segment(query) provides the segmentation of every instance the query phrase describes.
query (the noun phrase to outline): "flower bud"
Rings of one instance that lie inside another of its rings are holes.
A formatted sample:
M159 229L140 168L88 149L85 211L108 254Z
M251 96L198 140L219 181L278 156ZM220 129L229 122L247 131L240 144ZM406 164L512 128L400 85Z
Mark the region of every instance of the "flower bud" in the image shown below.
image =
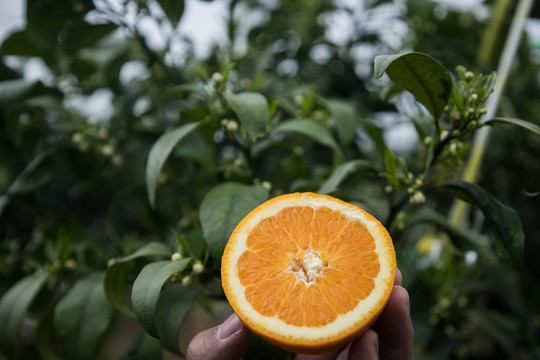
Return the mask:
M73 143L77 144L81 143L82 139L83 139L83 135L81 133L77 132L76 132L72 135L71 139Z
M201 262L196 262L193 266L192 268L192 272L197 275L202 273L204 270L204 266Z
M26 125L30 123L31 121L31 116L27 113L21 113L19 116L19 123L22 125Z
M122 164L123 163L123 159L122 155L118 154L114 154L112 158L111 160L112 160L113 165L118 166Z
M425 196L422 192L418 191L416 192L415 192L409 200L412 204L414 204L419 205L424 203L426 199L425 200Z
M103 155L108 157L109 156L113 155L114 151L114 150L113 146L106 144L108 145L103 145L102 149L101 147L101 152Z
M244 163L243 159L241 158L236 158L233 163L234 166L238 168L242 166Z
M68 269L73 269L77 268L77 262L73 259L69 258L71 259L67 259L64 264L64 267Z
M443 130L440 134L440 138L439 140L441 141L445 139L448 135L449 134L447 130Z
M237 131L238 131L239 126L237 122L233 120L229 120L226 127L228 129L226 130L233 133Z
M461 117L461 113L457 110L452 110L450 113L450 118L455 121L458 121Z
M457 145L454 141L453 143L451 143L449 147L449 151L451 155L456 155L457 151Z
M192 280L191 276L186 276L182 278L182 285L186 287L191 285L192 284Z
M272 184L271 183L267 181L263 181L261 185L264 187L269 191L271 191L272 187Z
M212 76L211 78L214 83L221 83L224 79L223 74L219 73L220 72L215 72Z
M178 261L182 259L182 254L178 252L174 252L176 253L173 253L171 257L171 261Z
M103 127L97 131L97 137L101 139L106 139L108 136L108 132L107 128Z

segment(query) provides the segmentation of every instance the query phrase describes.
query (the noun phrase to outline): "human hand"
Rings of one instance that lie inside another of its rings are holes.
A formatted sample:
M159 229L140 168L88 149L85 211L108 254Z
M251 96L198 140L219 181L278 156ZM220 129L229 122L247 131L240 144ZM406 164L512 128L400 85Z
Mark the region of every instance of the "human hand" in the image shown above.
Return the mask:
M413 359L413 342L414 332L410 313L409 296L406 289L402 287L402 273L397 270L395 284L388 303L384 310L374 325L361 336L343 349L320 355L308 355L298 354L295 360L314 360L377 359L388 360L399 359L408 360ZM251 332L239 319L236 314L232 314L225 322L218 326L199 333L189 344L187 356L188 360L240 360L245 353L249 345Z

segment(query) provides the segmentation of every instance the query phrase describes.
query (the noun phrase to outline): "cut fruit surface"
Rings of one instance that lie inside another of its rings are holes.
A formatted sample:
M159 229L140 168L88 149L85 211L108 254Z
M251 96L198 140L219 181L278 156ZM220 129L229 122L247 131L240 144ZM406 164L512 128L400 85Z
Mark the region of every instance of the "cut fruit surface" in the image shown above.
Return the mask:
M372 324L385 307L392 291L396 269L394 248L388 232L375 218L360 208L329 196L310 193L295 193L280 196L263 203L244 218L232 233L223 255L221 272L224 291L233 309L243 322L257 335L286 350L302 353L321 353L339 348L356 338Z

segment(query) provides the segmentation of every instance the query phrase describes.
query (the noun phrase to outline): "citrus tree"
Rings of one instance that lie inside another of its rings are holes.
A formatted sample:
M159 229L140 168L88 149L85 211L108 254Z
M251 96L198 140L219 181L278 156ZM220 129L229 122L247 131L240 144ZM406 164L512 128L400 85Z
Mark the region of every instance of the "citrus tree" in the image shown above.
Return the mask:
M385 224L391 234L410 297L415 331L415 351L418 358L534 358L539 356L540 314L537 281L540 232L536 227L540 146L535 55L535 41L523 42L513 57L517 66L495 106L497 117L487 110L501 83L494 71L510 25L504 14L514 9L509 0L483 6L489 16L474 16L478 9L452 9L435 2L406 2L406 6L384 1L362 1L355 5L324 0L304 2L227 1L226 41L213 47L207 56L196 56L191 42L182 36L183 1L27 0L25 27L10 34L0 46L0 237L0 293L0 353L8 359L43 358L156 358L182 356L180 328L193 303L211 313L226 302L219 278L220 259L231 231L248 212L269 198L285 193L307 191L328 194L361 206ZM463 176L475 134L492 127L484 158L471 166L483 176L466 180ZM291 356L254 337L246 358L275 358ZM118 328L127 321L136 324L137 336L118 336ZM156 46L147 28L156 29L163 44ZM44 69L38 79L27 70L36 64ZM350 24L346 32L335 30L340 23Z

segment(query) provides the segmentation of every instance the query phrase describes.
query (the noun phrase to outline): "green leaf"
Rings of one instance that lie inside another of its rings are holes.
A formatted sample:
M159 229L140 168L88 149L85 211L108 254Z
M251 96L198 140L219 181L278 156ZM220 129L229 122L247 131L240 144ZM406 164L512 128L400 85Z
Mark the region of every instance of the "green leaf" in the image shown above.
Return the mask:
M203 251L206 244L205 243L202 230L199 226L198 228L194 228L190 230L185 233L185 239L187 243L188 248L190 249L194 259L201 259L203 255Z
M124 294L125 288L125 280L131 264L121 263L119 264L115 264L107 268L104 283L104 287L107 298L114 308L126 315L133 317L135 316Z
M384 159L385 163L386 170L387 172L379 175L385 176L392 185L397 188L401 188L399 182L397 179L397 158L388 147L385 147Z
M113 31L118 28L117 25L111 24L90 24L83 20L81 20L73 24L70 24L69 28L66 32L63 44L63 48L67 54L73 55L81 49L87 47L91 46Z
M73 235L70 231L65 228L61 228L61 231L59 232L55 248L56 252L56 260L63 264L71 256L72 248L72 239Z
M458 197L470 203L477 205L483 212L492 230L495 240L494 247L499 257L500 257L516 268L522 268L524 245L524 234L519 214L513 209L503 204L487 191L478 185L458 180L452 180L437 186L443 188L448 188L454 191Z
M536 124L524 120L513 118L502 117L499 117L491 119L485 121L484 124L487 125L493 125L497 123L503 123L515 125L521 127L534 133L538 135L540 135L540 126Z
M197 122L198 123L190 123L182 125L177 128L162 135L153 145L149 153L146 165L146 177L148 198L151 206L155 209L155 194L157 186L158 177L165 162L173 149L177 144L180 141L202 124Z
M151 336L145 331L141 331L126 354L119 359L124 360L163 360L163 351L158 339Z
M61 351L67 358L80 359L92 359L98 349L100 342L111 323L113 315L113 308L108 301L103 289L103 285L104 273L95 273L86 276L76 282L72 289L58 303L54 312L54 327Z
M19 79L21 75L3 63L0 63L0 79L9 80Z
M506 350L507 353L512 353L515 349L515 342L518 337L519 330L520 325L517 319L511 316L491 310L471 310L468 314L472 323L473 324L484 333L488 335Z
M199 214L204 236L209 248L210 253L216 261L221 258L224 248L229 238L237 224L252 210L263 202L268 199L268 191L262 186L258 185L250 186L231 182L219 185L215 187L207 193L202 202L200 207Z
M28 99L30 97L47 93L47 88L40 82L27 82L22 79L16 79L12 80L8 80L0 82L0 109L17 102Z
M59 33L73 22L74 19L81 18L86 11L91 10L87 7L88 2L79 2L79 7L73 6L59 6L55 0L30 0L26 2L26 19L27 23L26 27L32 42L44 50L52 53L58 45Z
M53 306L56 304L50 303L45 313L40 316L39 321L34 334L34 344L40 356L40 359L47 360L62 360L57 351L56 346L56 342L54 338L54 328L53 324L54 318Z
M339 146L331 134L325 127L310 119L292 119L279 124L272 130L275 132L290 132L304 135L321 144L330 147L343 159L343 155Z
M126 276L131 267L131 261L139 258L152 256L157 257L161 256L165 257L169 257L172 255L172 251L164 244L156 242L152 242L142 247L130 255L117 259L113 259L113 264L106 270L104 282L103 286L107 297L110 302L116 309L125 314L133 317L135 316L130 306L127 301L124 293Z
M258 93L247 92L238 94L226 93L224 96L230 106L236 114L249 136L254 139L265 133L266 125L269 115L269 108L268 103L265 97Z
M189 257L178 261L161 261L150 263L144 267L137 277L133 285L132 296L133 310L145 330L152 336L157 337L157 332L155 327L154 318L158 299L164 284L172 275L183 270L188 265L191 260Z
M2 56L9 55L32 56L40 56L41 53L30 40L28 36L28 32L26 30L17 31L10 34L8 38L5 39L1 45L0 49L0 53Z
M354 138L356 126L356 112L353 106L345 102L336 100L329 100L325 102L327 107L330 111L331 119L337 131L337 134L341 143L344 145L349 145Z
M167 89L163 95L163 98L166 99L173 97L177 95L182 95L186 93L196 94L200 96L205 99L209 100L210 96L208 92L204 88L200 86L189 84L181 84Z
M175 229L171 229L183 254L186 254L193 259L199 259L201 255L202 247L203 243L202 232L200 228L196 229L193 229L184 234L184 233L180 234Z
M463 99L456 88L457 87L453 87L451 93L450 98L451 100L454 104L457 110L462 111L463 111L464 108ZM458 87L462 85L460 84L459 84Z
M162 243L158 242L150 242L137 250L131 254L114 260L115 264L128 262L138 258L150 256L156 256L171 257L172 253L171 249L166 245Z
M423 207L410 216L410 225L425 223L432 224L445 231L449 235L452 242L457 248L463 251L470 250L474 250L478 251L481 250L481 244L477 241L477 237L470 233L462 230L451 225L445 217L433 209L427 207ZM482 250L482 254L486 254L486 252Z
M317 191L318 193L323 194L329 194L337 190L342 183L342 182L346 180L348 176L358 171L367 170L373 170L374 168L370 161L364 160L352 160L341 165L335 169L331 175L325 182Z
M202 292L203 288L194 284L188 287L177 284L172 284L164 289L158 301L155 314L155 325L158 336L163 347L174 353L181 355L179 344L179 340L180 328L185 315L197 297Z
M176 27L184 11L185 4L183 0L158 0L158 2L172 23L174 28Z
M17 177L7 190L7 193L11 195L27 193L33 192L49 182L53 177L53 172L50 166L46 166L46 162L55 152L54 148L40 153L30 161L30 162L26 167Z
M374 61L374 77L379 78L386 72L392 81L400 85L415 96L418 101L423 104L436 120L440 118L447 103L453 86L453 80L448 70L432 57L425 54L414 52L404 54L377 56Z
M37 271L32 274L25 277L20 280L8 290L2 297L0 301L0 348L9 357L13 351L20 327L29 307L38 293L47 281L49 275L44 271Z
M5 195L1 195L0 198L0 218L5 208L9 203L10 201L9 196Z

